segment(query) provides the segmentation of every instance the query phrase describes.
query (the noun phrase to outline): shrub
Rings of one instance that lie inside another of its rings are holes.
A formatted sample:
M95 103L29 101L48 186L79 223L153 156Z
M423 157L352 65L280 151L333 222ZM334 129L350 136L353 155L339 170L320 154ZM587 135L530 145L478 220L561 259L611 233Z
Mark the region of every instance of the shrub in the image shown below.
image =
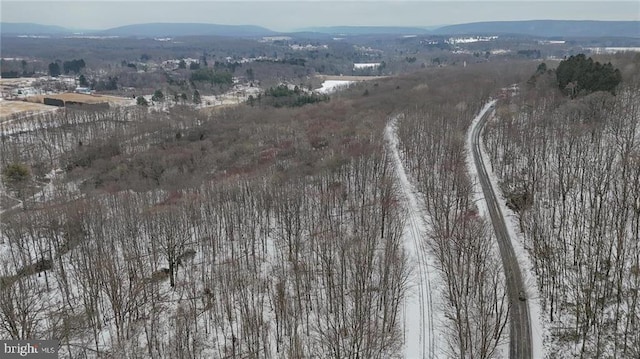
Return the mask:
M148 101L142 96L138 96L136 99L136 101L137 105L144 106L148 106Z
M28 180L31 175L29 170L27 166L23 164L17 163L13 163L15 164L11 164L4 168L3 173L3 178L6 184L12 185L22 183Z

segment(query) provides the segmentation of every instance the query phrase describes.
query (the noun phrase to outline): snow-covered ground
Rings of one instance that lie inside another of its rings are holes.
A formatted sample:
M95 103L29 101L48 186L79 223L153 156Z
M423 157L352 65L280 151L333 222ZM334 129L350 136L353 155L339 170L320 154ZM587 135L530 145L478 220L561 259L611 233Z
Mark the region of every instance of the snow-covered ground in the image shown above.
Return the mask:
M590 48L585 48L586 50L590 50L592 53L597 54L612 54L620 52L640 52L640 47L594 47Z
M544 339L549 335L548 326L545 322L541 308L536 278L532 262L522 245L523 239L522 234L518 229L518 220L516 214L506 206L505 196L498 185L499 181L490 166L487 171L493 188L506 222L506 226L522 273L526 292L531 326L533 358L544 358L548 355ZM489 213L480 183L478 179L478 174L473 159L472 150L472 130L478 123L487 111L491 111L498 100L492 100L486 104L480 112L473 120L468 132L467 141L467 165L471 180L474 185L474 200L481 215L489 220ZM481 155L485 164L491 163L482 142L481 147ZM501 350L504 353L508 353L508 342ZM489 121L495 121L493 113ZM495 252L499 251L496 244Z
M355 81L339 80L327 80L323 82L322 87L316 90L315 91L321 94L329 94L340 90L347 87Z
M378 67L382 64L378 63L354 63L354 69L359 69L376 68Z
M465 37L453 38L449 38L449 39L445 41L450 44L465 44L479 42L486 42L494 40L498 38L498 36L476 36L474 37Z
M307 44L305 45L295 44L288 45L291 49L300 51L303 50L308 50L308 51L312 50L323 49L327 49L329 45L323 44L325 45L317 45Z
M202 100L200 107L211 107L227 105L236 105L248 101L250 96L256 97L260 94L261 90L259 87L254 87L244 84L238 84L224 94L213 96L202 96L201 100Z
M414 187L410 182L399 154L396 127L397 117L390 121L385 130L385 135L392 157L394 167L401 192L404 197L407 215L404 233L404 245L414 269L410 281L411 288L404 304L404 308L405 358L446 358L445 345L442 341L443 333L442 326L444 322L440 287L443 282L434 267L435 260L427 251L425 238L426 234L426 221L427 215Z

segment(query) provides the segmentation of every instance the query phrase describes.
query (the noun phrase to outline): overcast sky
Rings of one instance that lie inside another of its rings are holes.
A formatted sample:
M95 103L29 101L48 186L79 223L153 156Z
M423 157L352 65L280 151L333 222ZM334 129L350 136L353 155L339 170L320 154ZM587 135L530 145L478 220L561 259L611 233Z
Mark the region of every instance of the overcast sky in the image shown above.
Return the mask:
M143 1L129 2L105 0L63 1L0 0L2 22L29 22L50 25L57 25L73 29L104 29L130 24L156 22L190 22L244 25L260 25L276 31L289 31L307 27L344 25L363 26L431 26L483 21L550 19L577 20L640 20L640 1L577 1L573 0L555 1L432 1L423 0L405 1L398 0L338 1L313 0L283 1L244 1L240 0L230 1Z

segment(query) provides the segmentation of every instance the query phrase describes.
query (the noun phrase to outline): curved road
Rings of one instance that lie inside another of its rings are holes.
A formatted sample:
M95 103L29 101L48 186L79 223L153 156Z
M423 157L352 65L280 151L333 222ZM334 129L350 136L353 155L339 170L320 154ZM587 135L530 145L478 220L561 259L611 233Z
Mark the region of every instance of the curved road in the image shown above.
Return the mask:
M495 99L483 108L480 114L481 118L471 130L471 143L474 162L477 169L478 175L498 242L506 277L508 297L511 305L510 318L510 358L519 359L527 359L532 358L531 330L528 305L526 300L521 300L520 293L525 293L521 272L511 242L505 223L504 218L489 178L480 150L480 136L495 103Z

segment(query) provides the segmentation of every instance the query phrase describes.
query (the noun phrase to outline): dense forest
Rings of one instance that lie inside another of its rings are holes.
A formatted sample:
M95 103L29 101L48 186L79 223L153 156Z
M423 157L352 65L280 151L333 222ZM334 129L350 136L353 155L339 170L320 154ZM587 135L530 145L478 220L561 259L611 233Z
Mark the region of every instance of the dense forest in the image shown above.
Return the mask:
M485 147L510 208L516 213L522 242L533 263L540 303L551 333L551 357L637 357L640 353L638 286L639 280L640 195L638 58L619 57L607 62L573 56L552 69L527 59L440 67L440 60L424 68L406 53L400 55L415 72L361 82L330 96L309 94L304 83L326 56L327 71L339 72L361 54L350 45L336 44L330 55L320 49L303 62L291 56L248 64L219 63L213 67L180 65L171 75L146 73L134 67L144 59L129 59L116 68L118 75L101 80L104 86L171 84L155 91L151 103L183 98L172 106L128 106L93 112L71 109L14 119L3 129L0 148L3 193L0 247L0 337L60 339L62 353L73 357L172 358L400 358L406 344L406 300L416 293L411 281L417 271L404 241L408 217L394 154L396 149L424 213L425 231L418 233L420 253L442 280L433 291L442 301L441 338L447 357L492 358L508 343L509 300L492 226L480 213L468 167L467 133L472 120L491 97L500 99L484 133ZM265 91L242 104L200 110L201 94L223 92L236 75L261 82ZM53 70L94 74L82 60L72 60ZM244 55L281 46L240 42ZM146 58L166 56L161 48L149 45ZM273 79L274 73L299 85L286 86ZM515 83L519 93L508 96L501 90ZM80 49L68 55L80 57Z
M509 65L501 71L487 65L469 69L433 70L397 78L362 83L326 101L293 108L243 105L207 113L182 105L161 113L141 106L94 112L68 110L32 118L18 131L3 132L1 163L11 181L3 181L13 203L2 213L3 251L0 315L2 336L14 339L36 337L61 339L63 353L92 356L143 357L292 357L387 358L400 356L403 349L402 303L410 290L406 282L412 271L403 242L404 214L384 132L390 118L397 118L402 154L425 194L442 193L439 197L426 196L434 232L423 234L425 251L440 253L437 267L450 282L445 295L451 302L447 338L449 352L488 358L502 340L499 332L478 348L476 344L493 329L453 313L478 310L473 299L457 302L456 288L476 282L480 273L491 284L473 288L474 298L501 299L499 265L466 271L452 263L468 239L480 235L472 246L484 252L478 259L491 258L490 231L483 221L474 217L460 156L464 150L458 139L498 81L505 85L521 78L519 65ZM468 219L463 226L445 232L461 215ZM496 328L504 326L509 310L502 308ZM409 132L434 139L427 142L409 136ZM466 336L461 328L473 326L473 336ZM467 87L463 81L471 81L482 86ZM415 161L427 161L424 166L416 169ZM454 243L447 242L448 235L460 239ZM442 208L452 201L459 207ZM430 157L416 156L424 150Z
M510 206L516 212L524 246L532 259L542 306L552 335L550 357L610 357L631 358L640 356L638 288L640 284L639 270L640 206L640 154L638 145L640 124L640 85L637 81L637 57L626 63L619 63L636 76L629 76L616 88L586 87L568 97L551 81L540 81L522 86L520 95L502 102L493 121L489 121L485 134L485 144ZM558 80L563 81L568 66L587 63L574 76L591 76L593 83L606 83L611 74L621 74L609 64L598 67L598 63L579 55L561 63L557 70ZM588 71L602 69L601 78Z

